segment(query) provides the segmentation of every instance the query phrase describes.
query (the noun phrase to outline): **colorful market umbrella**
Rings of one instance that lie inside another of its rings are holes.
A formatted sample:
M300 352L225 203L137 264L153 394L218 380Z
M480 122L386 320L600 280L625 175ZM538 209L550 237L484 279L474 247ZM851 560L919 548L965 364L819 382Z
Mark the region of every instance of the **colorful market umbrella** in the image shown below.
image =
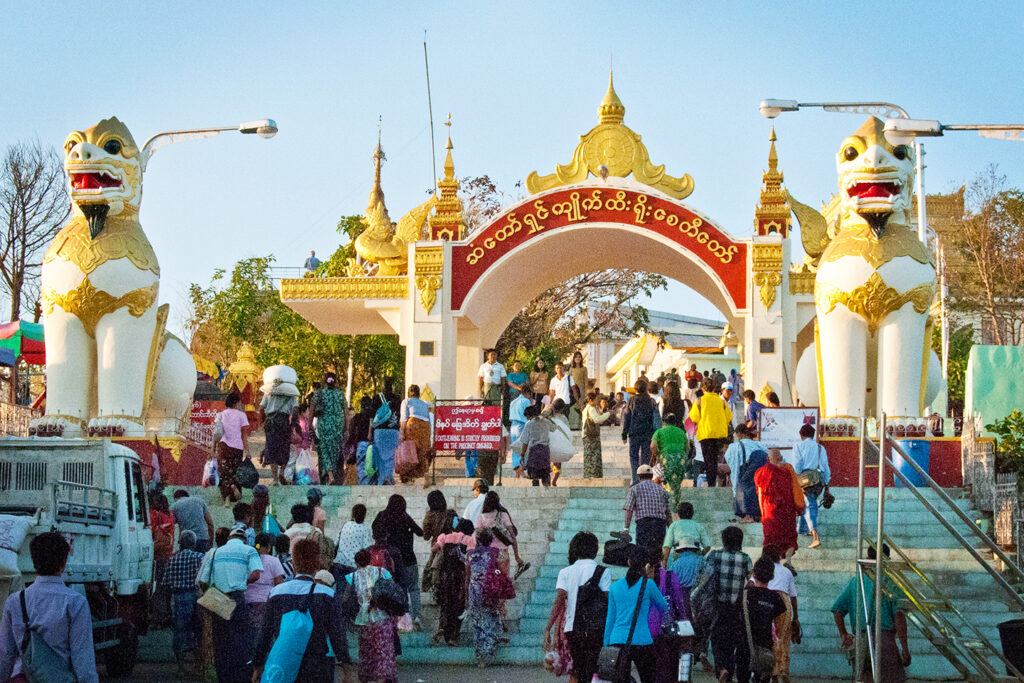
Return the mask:
M0 324L0 348L8 349L23 359L27 363L33 365L46 365L43 324L22 321L13 321L5 324Z

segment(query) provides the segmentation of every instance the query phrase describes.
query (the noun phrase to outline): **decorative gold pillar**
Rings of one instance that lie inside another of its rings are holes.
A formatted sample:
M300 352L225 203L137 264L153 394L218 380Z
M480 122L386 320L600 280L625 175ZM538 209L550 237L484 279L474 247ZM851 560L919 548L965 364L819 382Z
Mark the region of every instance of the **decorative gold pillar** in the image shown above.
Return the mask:
M425 312L429 315L434 306L437 296L437 291L441 289L442 285L443 253L442 247L438 246L418 247L415 253L415 284L419 294L419 300Z
M782 276L781 272L783 259L783 249L781 244L777 243L769 244L753 244L752 268L754 284L759 287L759 298L766 312L770 310L776 299L776 289L782 282Z

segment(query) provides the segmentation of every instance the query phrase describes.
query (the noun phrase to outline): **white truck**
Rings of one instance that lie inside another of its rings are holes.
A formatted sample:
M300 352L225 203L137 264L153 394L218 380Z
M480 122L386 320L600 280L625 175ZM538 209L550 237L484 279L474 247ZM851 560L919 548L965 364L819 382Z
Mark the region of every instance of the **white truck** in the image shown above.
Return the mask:
M153 571L153 547L145 485L138 455L126 446L115 444L108 439L12 438L0 438L0 514L27 518L29 527L20 548L7 548L16 554L16 567L0 566L0 601L5 601L9 593L31 583L35 576L28 543L39 533L56 530L66 536L71 548L64 576L65 582L86 596L92 612L94 643L98 658L112 677L129 675L136 663L138 634L146 632Z

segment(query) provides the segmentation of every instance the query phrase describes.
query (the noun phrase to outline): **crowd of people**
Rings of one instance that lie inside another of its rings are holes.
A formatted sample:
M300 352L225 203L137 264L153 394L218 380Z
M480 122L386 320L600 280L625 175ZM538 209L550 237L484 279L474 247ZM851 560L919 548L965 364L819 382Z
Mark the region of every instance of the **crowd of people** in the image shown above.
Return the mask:
M518 531L512 514L482 479L474 484L474 497L461 513L449 506L442 491L433 489L427 496L428 509L421 524L408 515L406 498L395 493L369 524L366 505L355 504L335 540L327 537L322 491L315 487L307 491L307 503L292 506L288 523L282 527L270 512L268 487L256 486L253 503L237 502L232 507L234 526L215 528L205 500L182 489L174 492L175 504L164 512L165 496L155 493L150 516L168 533L156 560L155 580L168 601L166 621L155 625L171 625L174 652L181 674L194 674L203 659L203 620L210 624L207 646L219 681L257 681L265 667L283 666L274 649L290 612L308 608L314 622L296 680L331 681L337 664L349 664L348 634L356 634L359 681L397 681L397 656L401 651L400 632L423 630L421 592L431 592L441 611L433 643L459 645L465 622L480 665L492 661L500 644L508 641L505 602L515 596L515 581L531 566L519 555ZM414 547L418 537L431 549L428 562L420 568ZM204 601L212 591L222 602L218 605ZM177 526L177 551L172 547Z

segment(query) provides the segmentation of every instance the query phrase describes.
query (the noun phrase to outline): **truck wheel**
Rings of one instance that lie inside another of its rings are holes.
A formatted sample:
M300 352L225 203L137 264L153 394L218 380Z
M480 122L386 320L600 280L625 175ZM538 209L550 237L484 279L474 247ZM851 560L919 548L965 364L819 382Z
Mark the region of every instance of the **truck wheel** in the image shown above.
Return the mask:
M118 626L117 632L119 644L106 650L103 654L107 675L113 678L125 677L131 675L137 660L138 644L136 630L133 624L126 622Z

